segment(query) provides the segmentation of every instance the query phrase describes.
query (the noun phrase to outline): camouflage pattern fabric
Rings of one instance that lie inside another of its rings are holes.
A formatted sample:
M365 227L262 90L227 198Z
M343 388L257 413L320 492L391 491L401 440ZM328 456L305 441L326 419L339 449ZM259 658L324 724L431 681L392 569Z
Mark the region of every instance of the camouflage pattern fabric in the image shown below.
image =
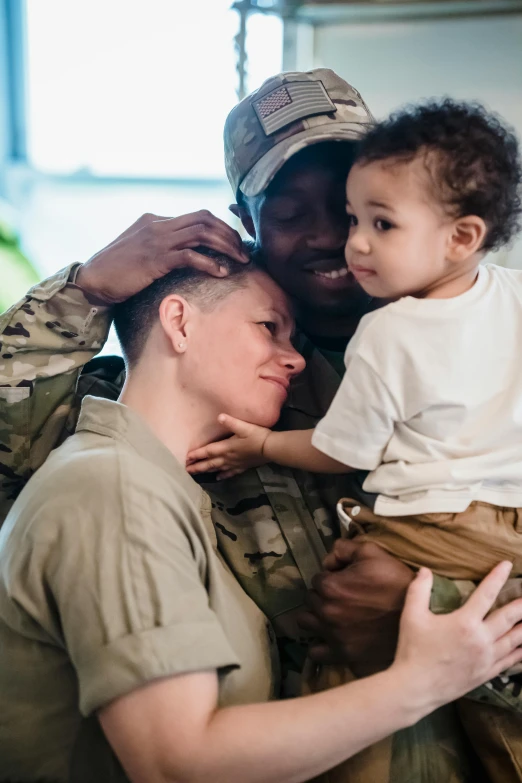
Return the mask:
M360 138L374 118L359 92L330 69L320 68L305 72L285 72L268 79L256 90L235 106L227 117L224 132L225 164L228 178L235 195L240 190L245 196L254 196L262 192L289 158L306 147L323 141L353 141ZM292 103L292 91L295 86L306 93ZM268 126L267 121L275 121L275 131Z
M109 329L110 310L92 305L74 284L74 264L31 290L27 296L0 318L0 522L4 519L17 494L53 448L59 445L74 429L83 395L89 394L116 399L124 382L123 361L115 356L89 361L102 346ZM307 645L296 624L296 611L303 605L306 589L324 554L340 534L335 509L338 498L351 494L347 476L310 475L269 465L263 470L249 471L226 482L204 481L204 486L212 498L214 523L220 550L242 586L272 621L278 640L285 681L283 695L294 695L301 690ZM452 705L386 741L393 751L385 774L382 770L383 759L378 747L365 751L380 760L368 776L363 758L363 777L350 777L350 783L410 781L417 783L476 783L481 779L470 761L469 744L461 725L457 707ZM323 416L339 385L340 377L318 349L301 335L298 346L307 360L307 369L298 379L283 411L279 426L284 429L311 427ZM452 611L474 588L474 583L458 583L436 578L433 599L436 611ZM519 696L515 684L507 688L500 682L490 691L496 699L517 701ZM309 687L314 687L315 671L308 671Z
M74 285L75 274L80 265L75 264L32 288L22 300L0 316L0 525L14 500L30 476L44 461L52 449L59 445L68 433L65 429L66 421L72 410L78 408L75 392L77 380L82 368L102 347L106 339L110 322L109 309L91 303L80 288Z

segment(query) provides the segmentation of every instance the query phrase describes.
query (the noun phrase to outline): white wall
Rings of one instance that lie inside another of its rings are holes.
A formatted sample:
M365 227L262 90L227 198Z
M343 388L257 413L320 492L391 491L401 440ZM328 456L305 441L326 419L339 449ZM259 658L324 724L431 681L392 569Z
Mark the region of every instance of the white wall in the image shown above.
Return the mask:
M512 123L522 140L522 14L504 16L393 22L379 22L317 26L313 38L313 53L309 53L309 62L299 62L299 68L324 66L332 68L359 90L376 116L382 117L401 104L423 98L448 94L459 99L478 99ZM522 268L522 240L518 239L512 251L499 253L495 261Z

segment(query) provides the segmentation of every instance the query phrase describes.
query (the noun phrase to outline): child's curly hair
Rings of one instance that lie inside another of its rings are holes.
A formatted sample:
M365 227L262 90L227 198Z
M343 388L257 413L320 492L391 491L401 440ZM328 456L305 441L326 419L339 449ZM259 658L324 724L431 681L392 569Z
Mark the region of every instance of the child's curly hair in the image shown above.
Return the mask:
M475 215L483 219L488 228L482 250L495 250L510 243L521 227L522 208L521 197L522 165L517 138L513 130L498 117L477 103L459 102L448 98L406 107L371 128L360 144L357 163L362 164L387 160L406 163L421 154L429 174L434 195L454 218Z

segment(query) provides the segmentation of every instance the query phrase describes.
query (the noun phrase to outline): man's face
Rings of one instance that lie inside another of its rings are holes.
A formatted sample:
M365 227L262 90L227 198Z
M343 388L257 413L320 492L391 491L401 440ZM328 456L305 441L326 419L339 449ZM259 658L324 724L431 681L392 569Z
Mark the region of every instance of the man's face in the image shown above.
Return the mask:
M295 301L300 311L315 312L322 317L345 315L361 312L368 301L368 297L348 271L344 257L344 251L349 225L345 209L345 182L355 153L350 142L328 142L315 145L294 155L276 176L266 191L248 202L257 247L261 252L268 272Z

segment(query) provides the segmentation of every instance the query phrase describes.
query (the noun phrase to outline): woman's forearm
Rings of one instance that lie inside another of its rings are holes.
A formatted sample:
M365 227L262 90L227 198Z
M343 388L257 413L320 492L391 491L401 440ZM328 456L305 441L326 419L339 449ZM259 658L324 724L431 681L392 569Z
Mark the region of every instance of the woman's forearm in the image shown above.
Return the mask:
M331 458L315 448L312 444L313 429L309 430L298 430L281 432L271 431L268 435L263 446L263 454L269 461L289 467L313 472L326 473L344 473L351 472L351 468Z
M203 734L199 736L196 749L192 753L188 748L185 763L180 765L179 754L172 768L163 770L162 783L239 783L303 783L340 763L361 750L395 731L414 723L438 705L422 703L409 683L399 672L399 667L393 667L385 672L327 691L302 698L279 702L225 708L215 712Z

